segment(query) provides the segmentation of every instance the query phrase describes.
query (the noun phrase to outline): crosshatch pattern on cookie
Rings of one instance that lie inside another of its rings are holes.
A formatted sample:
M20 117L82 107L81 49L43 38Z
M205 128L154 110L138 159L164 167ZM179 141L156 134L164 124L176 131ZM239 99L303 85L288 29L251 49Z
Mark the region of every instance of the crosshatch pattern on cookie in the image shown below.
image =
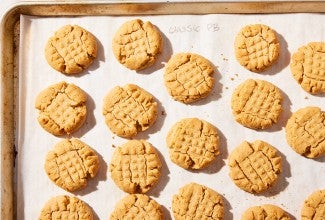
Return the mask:
M110 166L110 170L112 178L118 187L124 191L130 193L145 193L153 187L158 181L160 177L162 164L155 150L151 144L143 140L131 140L125 144L120 147L116 148L111 161Z
M63 196L58 196L50 199L45 205L41 211L40 215L39 220L60 219L70 219L89 220L93 220L93 214L91 210L87 204L81 200L75 197Z
M243 214L241 220L263 220L272 219L276 220L277 219L286 220L290 220L290 218L288 214L281 208L277 206L269 204L263 204L265 205L251 207L246 210Z
M323 220L325 216L325 190L316 190L318 191L314 191L311 195L309 195L304 202L301 212L301 220Z
M272 84L266 81L262 80L258 80L248 79L237 87L234 91L232 96L231 103L233 114L237 122L238 122L244 126L254 129L264 129L269 127L273 124L277 122L281 112L282 112L282 96L278 88Z
M49 64L55 69L60 72L67 74L72 74L79 73L88 68L93 62L97 55L97 42L95 37L91 33L80 27L76 25L66 25L58 30L53 37L48 40L45 50L45 56Z
M286 138L289 145L298 153L309 158L316 158L325 155L325 113L321 111L320 107L313 107L309 106L301 109L292 114L287 123L286 128Z
M112 89L109 93L104 100L103 110L103 114L105 117L105 121L111 131L119 136L124 137L130 137L135 136L138 132L146 130L156 121L157 115L157 104L152 95L147 92L143 89L135 85L131 84L127 84L126 86L122 87L118 86Z
M155 220L160 220L164 219L162 208L156 201L146 195L142 194L129 194L117 203L114 210L111 214L110 216L110 220L130 219L135 220L142 220L146 219Z
M60 135L69 134L73 132L79 128L85 121L87 112L86 107L87 96L80 88L73 84L69 84L65 82L61 82L56 84L55 84L40 92L36 99L35 107L40 110L39 113L38 120L41 126L47 131L55 135Z
M172 209L175 220L192 219L204 219L219 220L223 219L224 215L224 206L222 197L218 193L211 189L205 186L195 183L191 183L186 185L180 189L178 194L174 195L172 201Z
M93 178L97 174L99 167L99 162L97 154L87 145L81 141L77 139L73 138L74 139L66 139L62 141L55 145L54 149L49 152L46 157L45 166L45 170L50 179L57 185L62 188L69 191L75 191L86 187L88 178Z
M125 23L119 28L114 37L112 45L114 55L119 62L128 68L132 70L140 70L150 66L154 63L160 53L162 49L162 38L158 29L149 22L150 21L144 22L139 19L135 19Z
M220 154L219 147L219 137L216 128L211 124L203 120L195 118L187 118L181 120L174 125L168 133L166 140L170 155L171 160L178 165L186 169L190 168L193 169L200 169L205 167L209 164Z
M235 42L235 54L237 59L240 64L249 70L256 72L260 72L264 70L268 67L272 65L279 57L280 46L275 32L269 27L265 25L259 24L253 25L248 25L241 29L236 37Z
M281 157L277 155L277 150L268 143L258 140L251 143L245 141L235 148L229 157L228 162L230 169L230 176L238 187L248 192L253 193L258 193L266 190L272 186L278 178L278 175L281 173L282 169Z
M214 80L213 76L214 72L214 69L212 65L208 60L201 56L196 54L188 53L180 53L173 56L167 63L164 75L165 85L167 89L169 94L176 100L185 103L190 103L203 98L207 96L213 88L214 84Z
M325 42L312 42L304 46L300 47L297 52L292 55L291 64L290 64L292 75L305 91L312 94L316 94L325 92Z

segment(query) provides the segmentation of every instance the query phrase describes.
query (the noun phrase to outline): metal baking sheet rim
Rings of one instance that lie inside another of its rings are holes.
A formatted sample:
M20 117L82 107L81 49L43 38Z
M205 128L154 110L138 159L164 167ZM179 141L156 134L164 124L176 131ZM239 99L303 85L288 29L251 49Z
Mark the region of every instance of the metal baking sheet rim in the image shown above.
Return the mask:
M0 113L0 134L1 148L0 167L1 171L0 180L0 197L1 203L0 218L9 220L15 218L15 167L14 169L16 151L15 146L15 93L16 95L15 79L18 75L17 70L17 44L15 44L15 30L21 14L39 16L68 16L97 15L128 15L151 14L200 14L223 13L245 13L249 14L258 13L296 13L300 12L321 13L325 13L325 1L321 0L315 1L266 1L258 2L253 0L251 1L207 1L203 2L189 1L184 2L180 1L175 2L161 1L157 2L133 1L87 1L69 2L25 2L14 5L5 12L1 19L0 47L1 53L0 62L1 68Z

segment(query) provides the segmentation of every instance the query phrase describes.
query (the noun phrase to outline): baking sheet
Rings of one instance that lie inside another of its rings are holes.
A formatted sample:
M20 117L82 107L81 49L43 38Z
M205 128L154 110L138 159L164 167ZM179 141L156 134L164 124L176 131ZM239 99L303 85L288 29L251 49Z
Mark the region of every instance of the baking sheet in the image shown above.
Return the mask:
M107 219L114 208L115 204L126 195L113 182L108 171L108 165L114 150L113 145L118 146L128 141L112 134L105 124L102 109L103 98L113 86L135 83L153 94L159 103L159 116L153 127L134 138L146 139L156 147L163 163L162 176L157 186L147 193L164 207L165 219L172 219L171 203L172 197L185 183L194 182L206 185L223 195L225 203L225 219L239 219L242 212L251 206L267 203L278 205L299 220L302 202L312 191L325 187L325 171L324 158L315 160L307 159L295 153L286 143L284 128L286 121L293 111L308 105L315 105L325 109L324 96L311 96L303 91L291 75L289 67L290 55L301 46L311 41L324 41L324 15L320 14L237 15L217 14L214 15L186 15L136 16L144 21L149 20L158 27L163 35L164 49L154 66L139 72L128 70L116 61L112 53L111 44L113 35L122 23L136 17L117 16L46 18L27 16L21 16L21 32L19 56L19 86L17 144L18 151L17 164L17 219L36 219L43 205L50 197L63 194L76 195L91 206L97 219ZM53 136L42 129L37 121L38 113L34 106L36 96L43 88L63 80L78 85L88 94L88 115L84 127L70 136L79 138L94 148L101 157L100 171L95 179L89 181L88 187L74 194L69 193L53 184L47 176L43 168L46 153L62 138ZM258 195L249 194L237 188L228 175L227 157L232 150L244 140L253 141L259 139L266 141L278 149L283 159L283 171L276 185L266 192ZM176 122L184 117L197 117L208 121L217 127L221 140L221 154L213 164L201 171L189 171L181 168L171 162L165 142L165 138L170 127ZM284 96L283 112L278 123L266 131L257 131L245 128L234 121L230 106L230 97L235 87L248 78L253 78L266 80L278 86ZM211 94L204 100L188 105L176 102L168 94L163 83L164 65L173 53L192 52L200 54L210 60L216 67L216 84ZM88 70L78 76L67 76L57 72L48 65L44 57L44 48L48 38L58 29L65 24L77 24L92 32L99 42L98 58ZM250 72L239 65L235 59L233 49L234 37L242 26L254 23L262 23L270 26L277 31L281 46L280 60L271 68L260 74Z

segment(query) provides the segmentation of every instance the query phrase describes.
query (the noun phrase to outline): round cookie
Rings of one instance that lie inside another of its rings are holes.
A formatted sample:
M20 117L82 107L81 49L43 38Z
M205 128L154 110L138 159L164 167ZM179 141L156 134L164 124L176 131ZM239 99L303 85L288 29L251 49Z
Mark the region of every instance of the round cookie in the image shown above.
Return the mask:
M316 190L318 191L314 191L311 195L309 195L304 202L301 212L301 220L324 220L325 218L325 190Z
M325 64L325 42L312 42L304 46L300 47L297 52L292 55L291 62L290 66L292 74L295 79L301 86L306 92L313 94L325 93L325 70L324 72Z
M325 155L325 114L320 108L308 106L297 111L288 119L286 127L286 138L288 143L297 153L309 158L316 158Z
M241 220L272 220L289 220L291 219L287 213L281 208L277 206L269 204L263 204L265 205L251 207L246 210L242 215L242 216Z
M75 197L71 197L64 195L66 196L59 196L51 198L44 206L41 211L39 218L39 220L65 219L91 220L93 220L93 215L92 211L88 205L86 203L79 199Z
M144 194L129 194L117 203L114 210L111 214L110 216L110 220L130 219L135 220L142 220L146 219L155 220L160 220L164 219L162 208L157 202L146 195Z
M205 167L211 163L220 153L219 148L219 137L216 128L211 124L203 120L196 118L186 118L177 122L169 131L167 135L166 142L169 149L170 157L172 161L176 164L186 169L200 169Z
M258 140L252 143L248 143L247 141L242 142L240 145L233 150L228 159L228 163L230 170L229 174L231 178L238 187L248 192L253 193L259 193L264 191L271 187L276 181L278 177L282 170L282 166L281 157L277 154L277 150L268 143Z
M97 155L92 148L90 148L87 144L77 139L73 138L71 139L65 139L55 145L54 149L48 152L45 162L45 170L48 176L55 184L64 189L71 192L81 189L87 186L87 179L95 177L98 171L99 167L99 160Z
M105 117L105 121L111 131L119 136L129 138L135 136L139 132L147 130L157 119L157 104L152 95L143 89L136 85L132 84L128 84L123 87L117 86L112 89L104 99L103 110L103 114Z
M224 209L223 198L215 191L205 186L194 183L189 183L181 188L177 194L173 196L172 203L172 209L175 220L196 219L206 219L219 220L223 219L224 215Z
M77 25L66 25L59 29L53 36L49 38L45 48L45 55L46 59L50 66L56 70L65 74L76 74L81 72L89 67L93 62L97 55L97 42L95 37L89 32L81 27Z
M274 30L267 26L262 24L256 24L252 25L248 25L242 28L236 36L234 45L235 49L235 55L237 60L242 66L251 71L256 72L261 72L272 65L279 57L280 45Z
M214 72L214 69L212 65L208 60L201 56L197 54L189 53L179 53L172 56L168 62L165 69L164 77L165 85L167 89L169 94L177 101L185 103L191 103L206 97L212 89L214 85L214 80L213 76Z
M85 121L87 113L86 106L87 97L85 93L77 86L73 84L69 84L65 82L61 82L56 84L52 85L40 92L36 99L35 106L39 111L38 122L45 130L54 135L59 135L70 134L77 130L78 128L82 126Z
M253 129L265 129L269 127L273 124L277 122L280 115L282 111L282 97L280 92L278 88L272 84L266 81L262 80L257 80L249 79L239 85L234 91L232 95L231 104L232 112L234 116L236 121L246 127Z
M114 181L119 188L126 192L131 194L136 193L145 193L153 187L158 181L160 177L162 164L156 151L152 145L144 140L131 140L126 143L120 147L116 148L111 160L110 167L111 176Z
M148 21L144 22L139 19L129 21L125 22L117 31L113 39L112 46L113 52L117 60L126 67L132 70L140 70L146 68L150 66L155 62L163 47L161 35L157 28Z

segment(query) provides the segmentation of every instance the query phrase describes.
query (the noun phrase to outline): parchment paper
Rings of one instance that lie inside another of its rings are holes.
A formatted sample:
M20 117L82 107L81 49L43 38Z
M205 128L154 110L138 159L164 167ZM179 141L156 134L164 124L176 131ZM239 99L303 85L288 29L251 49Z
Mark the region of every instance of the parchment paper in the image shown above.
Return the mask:
M162 175L158 185L147 193L164 207L166 219L172 219L171 203L173 195L177 193L179 188L191 181L206 185L223 195L225 203L225 219L240 219L241 215L248 207L268 203L280 206L295 218L299 219L301 207L305 198L316 189L325 188L325 172L324 157L316 160L304 158L293 151L286 142L284 127L291 113L300 108L310 105L316 105L325 110L324 96L312 96L303 91L293 78L289 69L290 56L301 46L311 41L324 41L325 17L321 14L236 15L219 14L202 16L194 15L138 16L144 21L148 20L158 27L163 35L164 45L163 52L154 66L139 72L132 71L119 64L113 55L111 45L113 35L122 23L136 17L81 17L45 18L21 16L21 27L18 118L17 141L18 150L17 191L18 200L17 205L18 219L37 219L44 204L50 197L64 194L75 195L87 203L93 210L97 219L107 219L118 201L127 195L117 187L111 179L108 167L115 146L119 146L128 140L112 134L106 125L102 113L103 98L113 86L131 83L139 85L154 95L159 104L159 116L153 127L135 137L139 139L146 139L156 147L163 163ZM88 116L83 128L70 136L79 138L94 148L101 157L100 171L95 179L89 181L88 187L76 193L71 194L56 186L47 176L44 170L44 161L47 153L63 137L56 137L43 130L37 121L38 110L34 109L35 99L38 93L48 86L63 80L77 85L88 94ZM227 158L231 151L244 140L253 141L259 139L264 140L277 148L283 159L283 171L276 185L263 194L255 195L243 191L236 187L228 175ZM198 171L190 171L181 168L171 162L165 140L166 134L173 124L184 117L197 117L208 121L217 127L221 140L221 154L208 168ZM235 122L230 107L230 98L235 87L248 78L253 78L267 80L280 88L283 96L283 112L278 123L266 131L257 131L246 128ZM216 84L210 95L205 99L190 105L186 105L175 101L169 96L163 82L164 65L173 53L192 52L200 54L212 62L216 68ZM56 71L49 66L44 57L44 47L49 37L62 26L68 24L78 24L95 35L99 45L98 58L88 70L78 76L66 76ZM262 22L276 30L281 44L280 60L266 72L259 74L250 72L239 65L234 56L233 45L235 36L244 25Z

